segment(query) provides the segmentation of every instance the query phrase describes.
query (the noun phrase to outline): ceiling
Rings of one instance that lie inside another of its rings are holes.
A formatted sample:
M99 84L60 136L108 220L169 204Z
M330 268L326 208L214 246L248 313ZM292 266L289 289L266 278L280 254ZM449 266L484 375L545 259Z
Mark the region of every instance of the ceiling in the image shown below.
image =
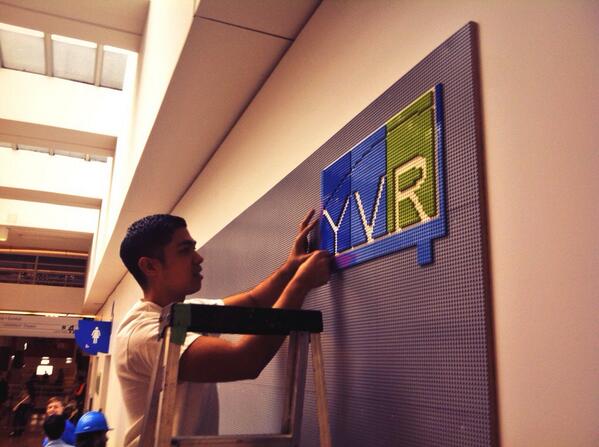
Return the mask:
M317 0L296 0L291 7L282 7L278 0L245 1L231 0L203 0L195 14L191 28L125 199L119 217L98 267L96 275L88 279L83 312L90 313L98 310L126 272L118 256L118 249L130 223L146 215L172 210L217 150L253 99L319 5Z
M61 0L1 0L0 5L11 6L21 10L34 12L56 17L69 19L86 24L92 24L111 29L142 35L148 11L150 0Z
M171 211L182 197L227 136L319 5L319 0L299 0L292 2L272 0L202 0L197 7L190 30L132 179L112 231L106 235L106 248L99 258L95 275L88 279L85 299L80 312L92 313L98 310L126 273L118 257L118 248L128 226L134 220L147 214ZM149 0L52 0L0 0L0 22L68 36L137 51L141 48L150 4ZM74 127L44 126L0 116L0 135L10 133L33 142L43 140L45 134L64 140L72 151L85 151L111 155L119 143L113 136L90 132ZM73 251L89 251L95 234L12 225L10 242L0 242L0 248L19 247ZM67 200L78 205L100 208L103 204L96 199L82 200L63 194L29 192L22 186L18 193L21 200ZM35 310L36 303L21 303L24 309ZM0 178L0 199L5 192ZM168 179L163 168L168 165Z
M57 230L11 226L10 231L10 240L6 241L0 241L0 249L38 249L74 252L83 252L88 253L92 242L93 234L85 233L70 232Z
M0 21L13 25L100 43L135 51L139 50L150 2L149 0L50 0L0 0Z

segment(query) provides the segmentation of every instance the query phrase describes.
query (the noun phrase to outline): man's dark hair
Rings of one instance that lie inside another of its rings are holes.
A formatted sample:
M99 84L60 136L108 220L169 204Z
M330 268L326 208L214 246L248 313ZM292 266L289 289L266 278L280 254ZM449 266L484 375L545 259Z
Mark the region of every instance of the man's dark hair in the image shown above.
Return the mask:
M65 429L65 423L66 419L64 415L51 415L46 418L43 425L43 429L49 440L54 440L59 439L62 435Z
M120 246L120 256L124 264L140 285L144 290L147 284L147 280L145 276L138 266L138 262L141 257L151 257L164 261L164 248L172 239L175 230L182 228L186 228L186 223L183 218L176 216L164 214L157 214L145 217L135 222L128 228L127 233Z

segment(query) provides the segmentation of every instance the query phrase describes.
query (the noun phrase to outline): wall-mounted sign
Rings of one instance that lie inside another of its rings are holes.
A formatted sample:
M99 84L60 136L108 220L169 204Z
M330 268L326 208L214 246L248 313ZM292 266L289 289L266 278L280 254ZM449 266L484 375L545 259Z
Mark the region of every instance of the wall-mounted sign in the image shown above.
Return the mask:
M76 317L58 317L38 315L0 314L0 336L16 336L33 337L56 338L74 338L73 332L78 320Z
M91 355L96 355L98 352L109 353L109 343L111 335L112 322L107 322L92 320L87 320L83 319L78 321L78 327L75 331L75 339L78 346L85 352Z
M323 170L321 181L321 196L323 215L320 223L321 237L321 247L336 255L336 262L340 269L413 246L417 247L418 264L423 265L433 261L432 240L446 235L444 170L443 163L443 122L442 85L438 84L395 115L374 132Z

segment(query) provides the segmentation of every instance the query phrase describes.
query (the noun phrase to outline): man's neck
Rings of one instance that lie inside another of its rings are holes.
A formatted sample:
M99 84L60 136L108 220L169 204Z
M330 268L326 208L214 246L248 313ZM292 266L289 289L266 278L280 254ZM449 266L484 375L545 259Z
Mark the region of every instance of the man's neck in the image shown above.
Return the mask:
M174 296L169 293L165 291L159 291L151 287L144 291L144 300L149 301L158 305L161 307L164 307L170 304L184 301L185 296Z

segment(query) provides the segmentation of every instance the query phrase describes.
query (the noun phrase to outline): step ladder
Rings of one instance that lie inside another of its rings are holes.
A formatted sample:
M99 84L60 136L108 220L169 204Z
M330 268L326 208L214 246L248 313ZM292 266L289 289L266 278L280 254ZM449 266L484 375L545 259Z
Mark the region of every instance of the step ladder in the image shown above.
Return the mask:
M139 447L165 447L169 446L268 447L299 446L309 345L311 346L321 447L330 447L331 443L320 335L323 329L322 312L310 310L295 310L177 303L164 307L160 320L161 350L153 372L147 398ZM276 335L289 335L289 351L287 368L285 404L280 433L255 435L187 436L172 437L180 350L188 331L202 333Z

